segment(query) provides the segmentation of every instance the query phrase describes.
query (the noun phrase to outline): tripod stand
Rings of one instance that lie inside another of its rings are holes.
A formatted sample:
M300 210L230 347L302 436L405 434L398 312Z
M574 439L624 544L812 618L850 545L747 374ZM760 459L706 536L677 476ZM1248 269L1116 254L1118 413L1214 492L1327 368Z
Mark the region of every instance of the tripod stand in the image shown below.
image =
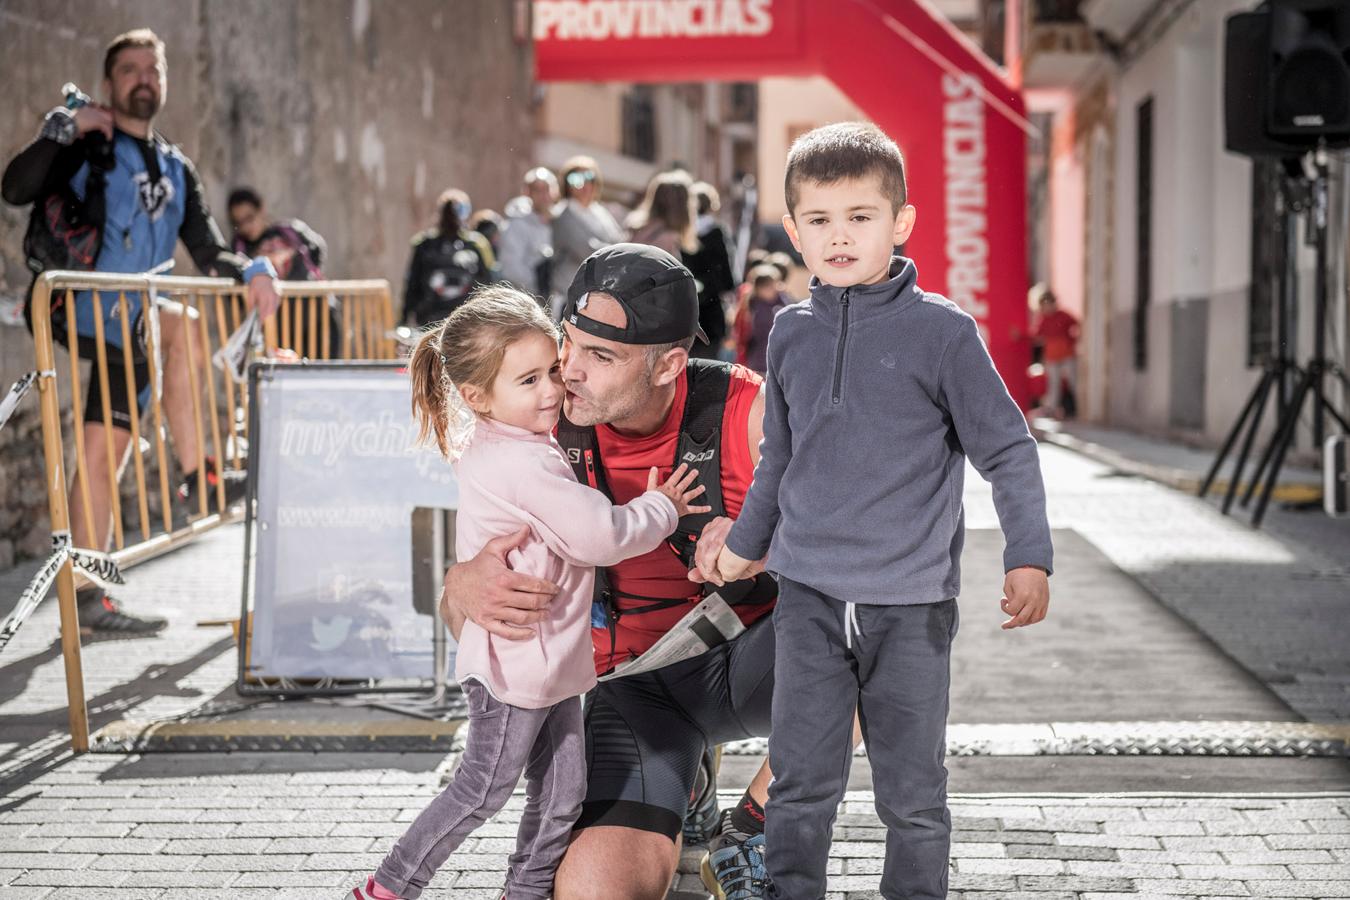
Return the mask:
M1260 527L1289 448L1294 440L1304 400L1312 396L1312 427L1314 447L1321 447L1325 431L1325 418L1328 414L1350 433L1350 424L1327 400L1324 381L1328 375L1337 377L1350 389L1345 372L1325 358L1325 338L1328 297L1328 169L1326 148L1322 146L1310 154L1314 171L1311 180L1311 217L1316 257L1314 300L1314 349L1312 358L1302 370L1285 357L1287 318L1286 304L1293 301L1287 286L1281 290L1278 318L1280 355L1267 363L1262 379L1254 389L1198 492L1204 498L1245 425L1247 430L1221 509L1226 515L1229 511L1273 388L1282 402L1289 376L1297 376L1297 384L1288 403L1278 402L1277 425L1241 500L1245 509L1259 490L1260 496L1252 518L1253 527ZM1285 267L1294 266L1294 254L1286 252ZM1286 221L1286 237L1292 237L1292 221Z

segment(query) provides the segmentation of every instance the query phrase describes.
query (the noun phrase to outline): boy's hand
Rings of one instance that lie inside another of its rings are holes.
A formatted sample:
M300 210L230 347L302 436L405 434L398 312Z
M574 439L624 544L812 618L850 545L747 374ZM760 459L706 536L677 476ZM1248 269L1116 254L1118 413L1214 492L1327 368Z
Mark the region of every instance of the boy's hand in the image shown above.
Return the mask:
M702 484L692 490L690 487L698 476L697 470L690 470L687 464L681 463L663 484L657 485L658 471L656 467L650 468L647 489L659 491L668 497L674 503L679 517L683 517L692 513L705 513L711 510L711 506L692 506L692 501L707 490Z
M724 545L718 555L717 566L718 585L740 580L749 576L754 561L745 559L736 554Z
M709 582L717 584L717 559L733 524L733 520L727 517L715 517L704 526L695 548L695 567L691 569L688 576L690 581L697 583Z
M1047 615L1049 599L1048 575L1042 570L1034 567L1021 567L1008 571L1003 588L1004 596L1001 601L1001 609L1011 617L1000 626L1005 630L1035 624L1043 620Z

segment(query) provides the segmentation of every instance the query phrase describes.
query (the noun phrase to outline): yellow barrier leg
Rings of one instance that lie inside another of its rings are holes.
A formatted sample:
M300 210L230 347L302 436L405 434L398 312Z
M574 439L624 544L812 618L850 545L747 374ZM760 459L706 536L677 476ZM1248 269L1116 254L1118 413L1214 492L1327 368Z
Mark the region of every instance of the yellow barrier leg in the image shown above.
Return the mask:
M78 617L72 566L68 559L62 566L57 576L62 649L68 700L68 716L72 749L81 753L89 750L89 731L83 679ZM55 378L45 374L39 381L40 407L50 516L53 533L68 532L69 521L61 437L61 418ZM51 284L40 277L33 291L33 328L37 364L40 372L51 373L55 367L50 318ZM73 306L67 308L69 318L73 320L75 313ZM79 429L83 424L77 421L74 426ZM78 383L72 389L78 393Z

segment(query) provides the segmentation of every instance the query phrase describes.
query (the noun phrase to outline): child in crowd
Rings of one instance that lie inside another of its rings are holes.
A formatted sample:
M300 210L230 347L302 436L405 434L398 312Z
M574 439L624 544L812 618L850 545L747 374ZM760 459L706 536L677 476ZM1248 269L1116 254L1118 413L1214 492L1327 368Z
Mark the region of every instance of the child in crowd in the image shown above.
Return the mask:
M1046 393L1040 405L1050 416L1072 418L1076 405L1076 345L1081 329L1076 318L1058 307L1056 297L1046 284L1038 284L1032 290L1038 310L1033 336L1041 349L1041 360L1046 376Z
M697 474L680 465L664 484L656 485L657 469L649 471L648 491L623 506L615 506L600 492L578 483L552 434L564 399L556 328L531 296L502 284L483 288L419 340L410 362L414 411L423 441L431 435L442 454L453 461L459 485L456 548L459 559L474 557L490 539L529 528L531 535L510 557L511 567L561 586L534 638L516 642L496 637L469 620L461 624L456 668L470 712L466 746L452 783L413 822L372 877L351 893L358 900L417 898L441 864L468 835L502 807L524 772L528 796L506 878L506 898L550 897L554 876L585 795L586 775L580 696L596 684L590 624L594 568L654 550L672 533L680 516L709 509L690 505L705 488L690 488Z
M768 336L778 310L789 304L790 300L783 291L778 269L772 265L762 264L752 269L745 280L749 290L742 293L735 320L736 362L761 374L765 373Z
M1052 550L1036 444L996 371L972 318L947 299L920 290L913 261L892 253L910 237L916 210L907 204L902 156L896 144L873 126L847 122L814 130L794 143L786 165L787 232L813 275L809 300L787 307L775 319L768 347L764 436L752 486L718 560L717 581L733 582L763 558L779 580L780 596L774 614L776 649L770 761L775 778L768 791L765 840L770 897L799 899L823 897L832 826L847 783L856 708L871 765L877 811L888 832L881 896L925 900L947 897L950 828L944 761L951 642L956 632L965 458L990 482L1005 541L1004 628L1035 624L1047 613Z

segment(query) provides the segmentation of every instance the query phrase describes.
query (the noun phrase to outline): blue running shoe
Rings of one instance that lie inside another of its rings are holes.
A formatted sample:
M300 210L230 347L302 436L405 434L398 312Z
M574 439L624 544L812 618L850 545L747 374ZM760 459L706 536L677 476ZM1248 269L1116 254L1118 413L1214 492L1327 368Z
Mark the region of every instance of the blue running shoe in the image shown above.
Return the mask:
M717 900L758 900L767 896L768 884L764 858L764 837L763 833L748 837L742 832L727 829L714 838L701 863L701 877L705 886Z

